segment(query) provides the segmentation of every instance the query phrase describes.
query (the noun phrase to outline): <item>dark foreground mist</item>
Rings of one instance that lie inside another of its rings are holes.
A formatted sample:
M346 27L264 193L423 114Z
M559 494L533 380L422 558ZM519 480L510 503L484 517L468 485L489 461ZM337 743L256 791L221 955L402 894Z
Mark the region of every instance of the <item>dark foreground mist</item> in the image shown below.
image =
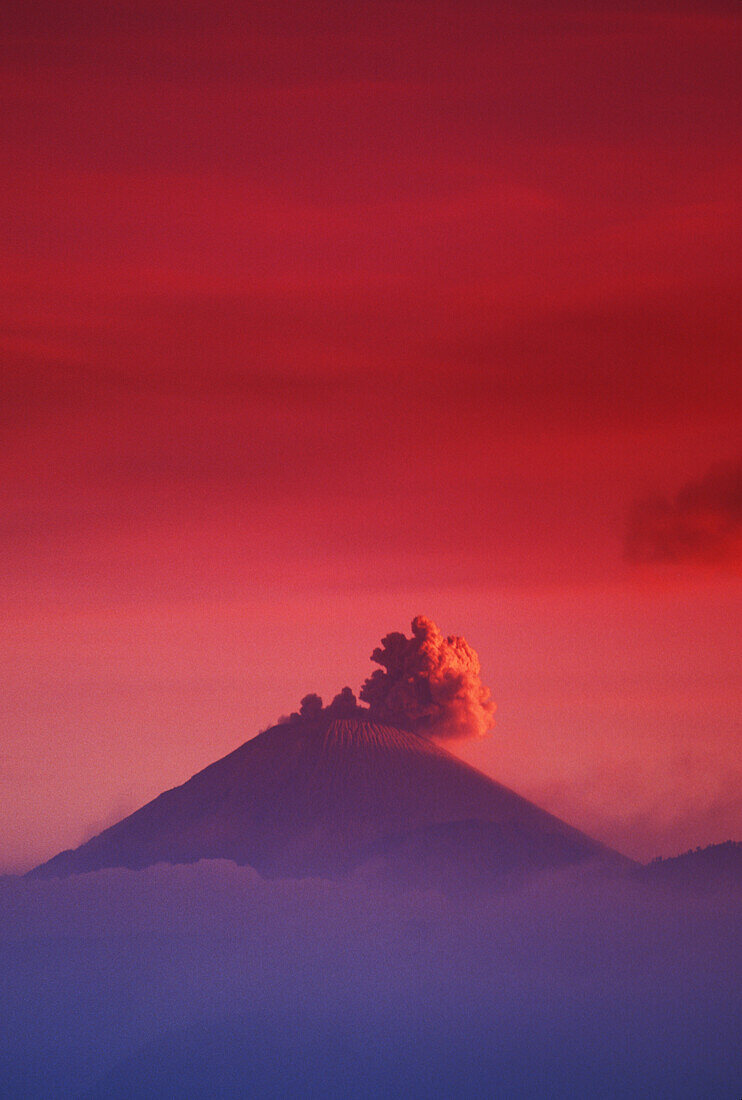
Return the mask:
M384 895L360 879L337 884L317 880L266 882L249 869L217 862L137 871L103 871L62 880L7 880L0 884L0 1095L10 1097L453 1097L728 1098L742 1096L742 1050L739 1042L742 1001L741 899L731 891L701 897L642 883L549 876L511 893L455 901L430 893Z

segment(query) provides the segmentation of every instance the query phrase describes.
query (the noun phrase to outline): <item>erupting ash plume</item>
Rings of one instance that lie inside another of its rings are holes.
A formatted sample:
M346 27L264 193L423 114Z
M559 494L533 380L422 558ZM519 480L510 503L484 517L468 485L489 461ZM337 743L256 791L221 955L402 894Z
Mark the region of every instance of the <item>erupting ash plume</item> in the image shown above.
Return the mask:
M356 719L391 725L431 738L452 740L483 736L493 727L495 706L489 690L482 684L479 657L463 637L451 635L444 637L434 622L421 615L412 621L412 638L398 632L387 634L370 658L381 666L363 684L359 698L369 706L360 706L351 688L346 687L325 707L319 694L311 693L302 698L299 711L279 718L279 723L306 722L328 723L340 719Z
M460 739L484 735L493 727L495 706L489 690L482 684L480 663L476 653L463 638L451 635L445 638L433 621L419 615L412 621L412 638L396 632L387 635L372 654L372 660L381 666L366 680L361 689L360 698L369 704L369 715L376 721L390 723L437 739Z
M327 722L339 719L368 718L369 714L368 709L359 707L356 697L351 688L346 686L334 698L330 704L324 707L322 697L315 693L310 693L301 699L299 712L294 712L279 718L279 725L303 720L309 722Z

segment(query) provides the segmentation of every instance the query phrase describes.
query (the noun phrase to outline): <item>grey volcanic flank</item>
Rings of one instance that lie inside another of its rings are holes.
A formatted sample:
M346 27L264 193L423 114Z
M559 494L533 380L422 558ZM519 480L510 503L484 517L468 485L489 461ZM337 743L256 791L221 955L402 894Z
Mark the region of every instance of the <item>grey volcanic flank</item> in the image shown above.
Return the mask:
M364 864L431 886L464 862L478 878L532 868L563 865L591 859L618 865L624 858L469 766L423 735L354 717L332 720L297 717L263 732L175 789L168 791L75 850L64 851L31 873L37 876L61 876L109 867L141 868L158 862L190 863L203 859L225 859L252 866L265 877L341 876Z

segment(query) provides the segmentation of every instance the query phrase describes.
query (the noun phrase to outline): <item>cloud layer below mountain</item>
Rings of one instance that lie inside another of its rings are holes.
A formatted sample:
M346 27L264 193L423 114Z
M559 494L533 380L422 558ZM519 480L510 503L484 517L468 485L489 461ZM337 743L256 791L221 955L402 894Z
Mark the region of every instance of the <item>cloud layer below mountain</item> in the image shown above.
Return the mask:
M394 1091L407 1096L494 1095L519 1096L735 1096L742 1071L738 1040L742 967L738 938L740 900L729 895L694 899L627 882L581 882L573 875L536 879L527 889L459 904L432 891L384 895L359 878L338 885L318 880L265 882L250 870L225 863L203 863L193 866L155 867L143 872L109 871L64 880L0 882L0 1011L5 1022L0 1037L0 1092L15 1096L207 1096L279 1095L374 1096Z

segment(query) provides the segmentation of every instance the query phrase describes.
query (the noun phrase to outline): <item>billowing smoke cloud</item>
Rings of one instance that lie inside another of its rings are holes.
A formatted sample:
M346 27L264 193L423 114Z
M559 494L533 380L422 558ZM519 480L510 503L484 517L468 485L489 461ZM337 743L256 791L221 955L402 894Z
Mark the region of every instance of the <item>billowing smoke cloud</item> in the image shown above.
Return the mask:
M398 632L388 634L372 654L372 660L381 666L363 683L359 698L369 706L360 705L351 689L345 686L327 706L315 692L301 698L300 709L280 718L278 723L308 722L321 725L339 719L364 719L390 724L438 739L461 739L482 736L493 727L495 706L489 690L481 683L481 668L478 656L464 638L451 635L445 638L434 623L422 615L412 621L412 638Z
M412 621L412 638L396 632L386 636L372 654L372 660L381 665L362 685L360 698L369 704L370 715L376 720L414 730L427 736L443 739L457 739L482 736L493 727L495 705L487 688L482 684L480 663L476 653L463 638L455 636L444 637L432 621L419 615Z
M685 485L672 500L660 497L645 499L634 506L629 519L626 542L626 557L633 562L695 562L739 572L742 567L742 462L713 467L702 480Z
M316 723L321 722L328 722L338 719L368 717L368 713L365 708L359 707L355 694L350 687L345 686L333 699L327 706L323 705L322 697L315 693L310 693L301 699L299 711L279 717L279 724L283 724L301 721Z

